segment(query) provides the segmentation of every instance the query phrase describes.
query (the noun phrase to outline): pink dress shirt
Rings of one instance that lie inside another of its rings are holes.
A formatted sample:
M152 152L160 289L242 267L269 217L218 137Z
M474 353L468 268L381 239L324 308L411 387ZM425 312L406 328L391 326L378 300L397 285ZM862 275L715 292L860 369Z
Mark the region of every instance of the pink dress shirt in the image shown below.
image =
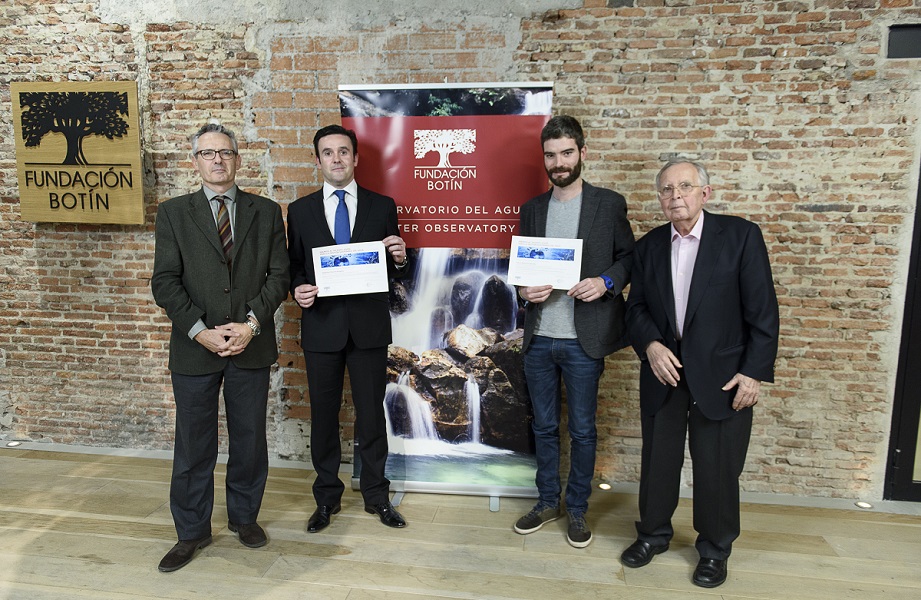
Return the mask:
M681 236L672 224L671 231L671 266L675 308L677 339L682 339L688 299L693 271L699 248L704 218L702 210L695 226L687 236Z

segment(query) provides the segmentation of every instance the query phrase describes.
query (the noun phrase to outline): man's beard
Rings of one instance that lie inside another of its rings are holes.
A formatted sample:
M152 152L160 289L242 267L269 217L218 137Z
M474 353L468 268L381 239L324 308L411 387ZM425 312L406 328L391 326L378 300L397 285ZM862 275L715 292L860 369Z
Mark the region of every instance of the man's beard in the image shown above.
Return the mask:
M562 179L556 179L555 176L562 172L563 173L567 172L567 170L546 170L547 174L551 182L557 187L564 188L575 182L581 176L582 166L582 159L580 158L578 162L569 173L569 174Z

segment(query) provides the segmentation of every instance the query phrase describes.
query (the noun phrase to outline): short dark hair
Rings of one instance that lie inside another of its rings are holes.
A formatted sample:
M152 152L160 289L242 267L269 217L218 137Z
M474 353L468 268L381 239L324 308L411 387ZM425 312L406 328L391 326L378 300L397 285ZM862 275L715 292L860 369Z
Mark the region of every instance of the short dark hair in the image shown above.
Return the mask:
M584 136L583 131L579 123L574 117L566 115L558 115L550 119L543 128L541 134L541 142L542 146L548 139L559 139L565 137L573 139L580 150L584 147Z
M313 140L316 155L319 156L319 141L324 137L331 135L345 135L350 139L352 146L353 154L358 155L358 144L357 137L355 132L340 125L329 125L318 130Z
M234 151L238 152L238 144L234 132L227 128L221 124L211 122L213 123L208 123L201 127L191 138L192 146L192 155L194 156L198 149L198 142L200 137L207 133L219 133L227 136L230 140Z

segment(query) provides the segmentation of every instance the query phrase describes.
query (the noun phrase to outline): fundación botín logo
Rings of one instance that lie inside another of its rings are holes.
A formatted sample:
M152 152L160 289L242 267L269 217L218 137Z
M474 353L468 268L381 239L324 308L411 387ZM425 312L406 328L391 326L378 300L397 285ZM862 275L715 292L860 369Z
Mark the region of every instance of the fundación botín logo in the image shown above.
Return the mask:
M91 83L68 89L68 84L14 83L14 122L18 125L17 156L20 169L20 194L25 218L42 221L143 223L142 203L134 204L135 197L142 201L142 185L140 179L140 149L137 130L136 84L132 82L105 82L97 89L87 89Z
M128 130L128 123L121 117L128 112L128 94L113 92L25 92L20 94L20 105L23 109L22 118L22 134L27 147L38 146L45 135L51 133L61 133L66 140L67 148L62 165L88 165L83 146L84 138L93 135L100 135L110 139L124 136Z
M470 155L476 148L476 129L427 129L425 130L414 130L414 154L416 159L421 159L433 152L438 152L439 162L434 166L414 166L414 179L425 180L427 191L461 191L465 180L476 179L476 166L460 166L452 164L450 158L452 154Z

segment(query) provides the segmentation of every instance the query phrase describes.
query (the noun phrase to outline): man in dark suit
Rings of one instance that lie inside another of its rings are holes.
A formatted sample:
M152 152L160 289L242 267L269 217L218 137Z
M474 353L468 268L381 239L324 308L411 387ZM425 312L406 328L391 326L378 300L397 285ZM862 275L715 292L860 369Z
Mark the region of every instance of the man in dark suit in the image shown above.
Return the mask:
M738 479L744 466L752 425L753 406L758 402L761 381L772 382L779 332L778 307L765 243L758 225L737 217L717 215L702 210L712 192L704 166L684 159L665 164L655 180L662 211L670 222L651 231L637 243L632 282L627 305L627 323L631 342L641 360L640 384L641 422L643 440L639 500L638 539L622 553L622 564L633 568L647 565L655 555L667 550L673 533L671 518L677 505L686 434L688 435L693 471L693 518L700 558L692 582L701 587L717 587L725 581L732 543L740 533Z
M356 413L355 430L361 464L360 485L366 512L377 514L384 525L400 528L407 524L389 501L389 481L384 475L388 451L384 405L386 382L387 349L392 339L388 292L324 297L319 298L312 258L312 249L340 243L382 241L387 251L387 267L390 278L403 276L408 265L405 242L399 237L396 205L392 199L358 186L354 179L354 169L358 162L357 138L354 132L336 124L318 130L314 140L316 162L324 178L323 188L292 203L288 212L288 230L292 296L302 309L301 342L305 357L311 409L311 458L317 474L313 487L317 508L308 521L307 531L314 534L329 525L332 515L339 512L344 485L339 478L341 451L339 416L346 366L349 372L352 395Z
M266 414L270 367L278 357L273 314L287 295L289 278L284 226L279 205L268 199L244 192L235 186L235 174L241 163L234 133L220 125L208 124L192 137L192 161L204 184L197 192L167 200L158 206L154 271L151 280L153 296L172 322L169 363L176 406L176 431L170 503L179 541L160 561L159 571L175 571L193 559L196 550L210 544L214 488L213 470L217 459L219 390L223 381L229 446L226 480L228 527L249 548L267 544L266 532L256 523L264 492L268 470Z
M595 423L598 384L604 369L604 357L628 345L625 332L623 291L630 279L634 237L628 220L624 196L610 190L590 185L581 178L582 164L586 154L583 131L575 118L560 115L549 120L541 134L545 168L552 185L550 190L522 205L520 220L521 236L583 239L580 281L569 290L555 290L549 285L519 287L518 294L526 303L523 346L525 374L534 414L533 427L536 442L538 503L515 523L514 531L526 535L561 516L560 450L561 376L566 386L570 440L570 468L565 499L569 521L567 539L571 546L582 548L591 543L592 535L585 519L594 471L597 437Z

